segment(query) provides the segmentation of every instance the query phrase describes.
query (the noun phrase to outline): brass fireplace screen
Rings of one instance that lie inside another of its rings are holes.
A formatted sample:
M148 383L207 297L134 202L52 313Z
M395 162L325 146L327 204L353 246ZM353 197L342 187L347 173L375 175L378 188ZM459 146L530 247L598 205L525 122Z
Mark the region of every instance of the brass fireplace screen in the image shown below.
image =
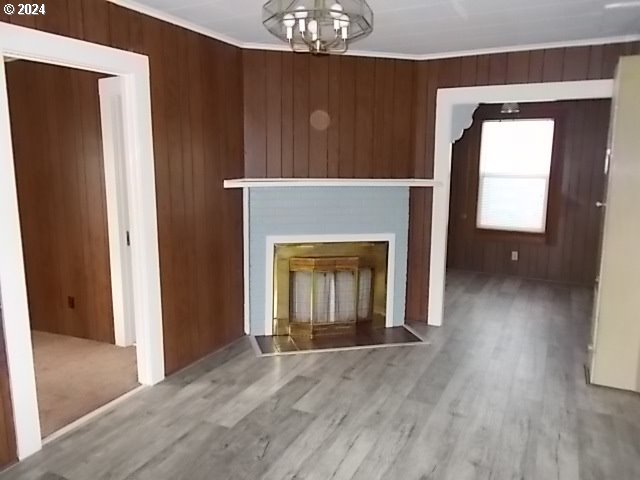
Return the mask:
M274 254L273 329L274 335L287 335L311 338L320 335L334 335L355 333L358 324L367 322L373 327L385 327L388 242L342 242L338 243L293 244L276 244Z

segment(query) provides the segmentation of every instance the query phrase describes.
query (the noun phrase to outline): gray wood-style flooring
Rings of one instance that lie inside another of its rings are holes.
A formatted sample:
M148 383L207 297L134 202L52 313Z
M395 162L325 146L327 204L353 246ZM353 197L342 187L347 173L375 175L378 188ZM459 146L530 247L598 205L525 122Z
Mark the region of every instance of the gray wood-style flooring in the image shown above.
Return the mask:
M451 272L448 277L445 326L424 330L432 344L424 345L267 358L257 358L246 338L157 386L137 394L112 411L46 446L44 450L0 476L0 480L189 479L402 479L531 479L640 480L640 399L638 395L586 385L584 372L591 303L589 290L510 278Z

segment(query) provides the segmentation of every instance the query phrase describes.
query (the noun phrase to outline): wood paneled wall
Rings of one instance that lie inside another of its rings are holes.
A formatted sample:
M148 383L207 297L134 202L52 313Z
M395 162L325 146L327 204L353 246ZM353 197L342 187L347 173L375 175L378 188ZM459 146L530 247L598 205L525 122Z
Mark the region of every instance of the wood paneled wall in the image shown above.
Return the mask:
M15 61L6 65L16 175L31 325L32 329L112 343L114 339L105 190L98 89L99 74L25 61Z
M315 57L278 52L244 51L244 101L245 173L252 177L431 177L433 173L433 154L436 92L438 88L468 86L612 78L618 57L640 52L640 42L622 44L546 49L415 62L397 60L348 57ZM411 191L409 257L407 295L407 319L426 321L427 315L432 195L429 189L415 189ZM316 110L327 110L332 121L328 130L322 133L309 125L310 114Z
M558 48L417 62L414 101L415 111L413 161L414 175L431 177L433 172L433 158L436 92L437 88L480 85L529 83L612 78L619 56L640 53L640 42L631 43L565 48ZM427 316L432 196L430 191L415 188L411 194L409 253L409 273L407 293L407 319L425 321Z
M557 159L561 168L561 193L555 206L556 212L554 234L548 243L531 241L497 241L477 234L474 223L476 203L477 167L479 160L479 133L482 123L477 120L453 146L448 254L449 268L504 274L592 286L597 273L599 231L603 211L595 206L595 202L603 198L604 169L611 102L607 99L599 100L567 101L552 103L562 111L563 120L562 151ZM511 251L519 251L519 260L515 262L511 260ZM532 104L543 106L549 104Z
M223 179L243 176L242 52L237 48L100 0L47 0L47 15L35 17L0 15L0 20L149 55L150 65L162 295L166 372L171 373L243 335L242 224L242 197L240 192L223 190Z
M245 173L247 177L350 177L407 178L412 175L413 95L415 76L414 63L410 61L356 57L296 55L288 52L271 52L246 49L243 53L244 71ZM313 112L324 112L329 115L330 124L327 130L316 129L309 121Z

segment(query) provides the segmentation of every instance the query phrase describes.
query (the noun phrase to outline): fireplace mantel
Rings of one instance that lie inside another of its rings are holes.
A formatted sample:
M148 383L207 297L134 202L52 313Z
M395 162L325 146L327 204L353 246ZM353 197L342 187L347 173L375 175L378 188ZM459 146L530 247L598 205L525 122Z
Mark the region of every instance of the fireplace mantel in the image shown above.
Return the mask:
M228 189L247 188L272 188L295 187L414 187L431 188L442 185L441 183L432 179L424 179L420 178L410 179L397 179L393 178L375 179L335 178L241 178L237 179L224 180L224 188Z

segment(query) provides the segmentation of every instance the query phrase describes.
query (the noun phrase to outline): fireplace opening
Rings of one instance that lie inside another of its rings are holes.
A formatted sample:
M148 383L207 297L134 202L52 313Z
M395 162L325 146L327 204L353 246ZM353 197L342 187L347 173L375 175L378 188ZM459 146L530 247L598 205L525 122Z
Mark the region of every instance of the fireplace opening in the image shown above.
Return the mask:
M321 336L354 335L359 326L366 324L384 329L386 316L388 242L341 242L339 243L291 244L276 244L274 255L274 303L273 330L275 335L288 335L295 338L311 339Z

